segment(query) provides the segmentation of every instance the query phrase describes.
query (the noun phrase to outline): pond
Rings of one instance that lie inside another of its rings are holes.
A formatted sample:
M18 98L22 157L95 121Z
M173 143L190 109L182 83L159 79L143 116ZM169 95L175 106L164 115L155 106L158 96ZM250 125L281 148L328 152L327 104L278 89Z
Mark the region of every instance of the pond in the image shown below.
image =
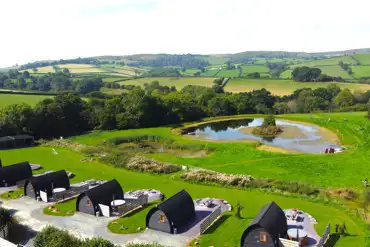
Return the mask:
M254 118L252 119L229 120L202 124L192 128L185 129L183 133L186 134L193 135L197 139L218 141L237 140L247 140L258 141L267 145L284 149L292 152L315 153L324 153L325 149L333 147L337 153L338 152L342 151L339 140L335 134L324 128L311 124L277 119L275 123L283 129L282 133L275 137L261 137L252 134L252 129L263 124L263 118Z

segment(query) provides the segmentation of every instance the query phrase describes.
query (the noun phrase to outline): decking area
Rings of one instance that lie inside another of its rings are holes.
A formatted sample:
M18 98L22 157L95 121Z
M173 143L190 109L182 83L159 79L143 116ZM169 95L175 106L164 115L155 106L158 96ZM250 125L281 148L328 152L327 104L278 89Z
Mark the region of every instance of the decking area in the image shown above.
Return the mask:
M309 214L297 209L288 209L283 211L287 217L288 229L287 233L289 239L297 242L302 241L303 246L315 246L320 241L321 237L317 233L314 226L318 222Z

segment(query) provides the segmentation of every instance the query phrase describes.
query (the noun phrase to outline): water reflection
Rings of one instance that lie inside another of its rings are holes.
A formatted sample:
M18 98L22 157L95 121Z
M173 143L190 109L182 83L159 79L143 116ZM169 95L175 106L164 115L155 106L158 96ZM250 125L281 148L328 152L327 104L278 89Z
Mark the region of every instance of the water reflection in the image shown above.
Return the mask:
M282 134L275 137L262 137L253 135L251 132L252 127L261 126L264 119L260 118L251 119L229 120L203 124L184 131L184 133L191 132L191 134L200 139L219 141L232 140L241 140L243 139L259 141L272 146L283 148L289 150L310 153L320 153L330 146L339 147L334 140L329 140L320 130L318 126L308 125L301 123L292 122L285 120L276 120L277 125L281 126L284 130Z

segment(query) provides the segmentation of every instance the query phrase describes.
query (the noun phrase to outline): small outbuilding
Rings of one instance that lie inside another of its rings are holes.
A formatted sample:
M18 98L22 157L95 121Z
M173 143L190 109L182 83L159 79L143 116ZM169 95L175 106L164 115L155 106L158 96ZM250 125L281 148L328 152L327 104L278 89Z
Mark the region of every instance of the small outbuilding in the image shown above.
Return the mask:
M20 163L15 164L7 166L1 167L0 168L0 187L4 187L13 186L19 184L24 184L24 181L28 179L32 178L32 170L30 165L29 162L22 162Z
M287 224L287 220L284 212L275 202L271 202L263 207L259 213L249 225L247 229L244 232L241 239L241 247L279 247L279 238L285 238L287 233L288 228Z
M146 225L148 228L168 233L175 234L179 232L179 230L183 228L193 220L196 216L194 203L192 197L184 190L182 190L157 206L152 208L148 213L146 217Z
M33 145L34 143L34 137L29 135L18 135L16 136L8 136L0 137L0 149L10 149L15 148L28 147Z
M99 205L100 204L108 207L111 212L113 206L111 205L112 201L119 200L124 200L124 193L121 186L116 179L112 180L107 182L90 189L80 194L77 199L76 204L76 211L77 211L93 215L97 215L98 211L100 215L106 215L102 211Z
M47 197L51 197L56 189L70 190L70 183L69 178L65 170L60 170L60 171L48 173L46 174L34 177L28 180L26 180L24 187L24 195L37 199L40 195L40 191L46 192L47 196Z

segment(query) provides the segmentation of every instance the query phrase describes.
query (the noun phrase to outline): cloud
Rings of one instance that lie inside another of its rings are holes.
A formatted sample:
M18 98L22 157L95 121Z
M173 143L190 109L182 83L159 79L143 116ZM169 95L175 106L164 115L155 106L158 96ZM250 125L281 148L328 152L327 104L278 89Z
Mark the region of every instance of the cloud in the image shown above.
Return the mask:
M366 18L369 4L366 0L343 1L323 0L300 1L292 0L192 0L77 0L54 1L46 0L7 0L0 2L0 23L2 23L0 43L0 67L37 60L67 58L110 54L117 55L145 53L229 53L250 50L324 51L357 48L370 46L370 19Z

